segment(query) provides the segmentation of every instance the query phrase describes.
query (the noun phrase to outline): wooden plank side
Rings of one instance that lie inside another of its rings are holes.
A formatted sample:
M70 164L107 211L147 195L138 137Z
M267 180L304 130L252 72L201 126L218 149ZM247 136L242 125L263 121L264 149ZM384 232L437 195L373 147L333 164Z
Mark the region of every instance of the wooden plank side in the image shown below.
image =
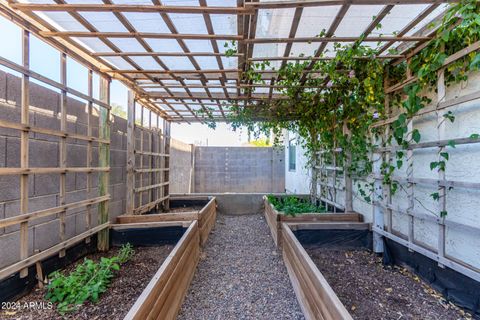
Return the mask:
M129 223L137 223L170 221L192 221L198 219L198 212L183 212L181 213L168 213L160 214L138 215L121 215L116 218L118 224Z
M309 308L313 310L317 308L321 311L322 318L315 314L310 315L312 319L352 319L351 316L338 298L335 293L309 256L295 237L287 224L283 222L282 229L284 252L284 259L291 259L289 262L293 270L298 266L298 273L296 273L300 286L300 290L304 291L304 296L310 297L306 301L312 304ZM302 299L302 296L297 296L297 299Z
M162 264L156 273L130 310L124 319L127 320L134 319L143 320L147 318L163 291L168 281L171 279L172 275L179 265L181 265L182 257L185 257L185 253L199 244L198 235L198 225L196 221L192 222L187 230L169 255Z
M281 214L280 217L280 221L285 222L305 222L326 221L340 221L363 222L363 215L356 213L340 213L336 214L330 213L309 213L307 214L302 214L294 217Z
M275 213L273 208L269 202L268 201L266 197L264 197L264 211L265 217L271 233L273 239L276 246L279 246L279 229L280 225L277 221L279 215Z
M206 242L211 231L215 225L217 213L216 210L216 202L212 202L211 206L210 204L210 209L203 215L199 218L200 232L200 245L203 246Z

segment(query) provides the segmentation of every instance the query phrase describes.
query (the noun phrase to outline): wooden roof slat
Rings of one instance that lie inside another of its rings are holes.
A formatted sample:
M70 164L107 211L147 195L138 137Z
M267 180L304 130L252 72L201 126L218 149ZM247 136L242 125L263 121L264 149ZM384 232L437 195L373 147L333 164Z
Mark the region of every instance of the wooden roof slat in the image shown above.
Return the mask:
M136 32L135 28L130 22L122 13L118 12L114 12L115 17L116 17L129 32ZM153 50L147 42L142 38L135 38L146 51L152 52ZM155 62L159 64L163 69L168 70L168 66L163 63L163 61L157 57L152 57L155 61ZM196 117L197 117L195 112L186 104L185 103L185 107ZM113 4L111 0L103 0L106 6L107 5L111 5ZM163 84L160 79L159 81L158 79L159 84ZM169 93L169 89L166 89L167 93Z
M283 61L281 60L290 61L305 61L309 60L316 61L322 61L335 59L332 57L321 57L301 56L303 57L295 56L289 56L287 57L264 57L250 58L249 61ZM406 56L404 55L379 55L381 56L376 56L375 59L394 59L403 58ZM360 59L370 59L369 57L358 56L353 58Z
M242 39L237 35L222 35L214 34L216 35L202 34L191 34L169 33L161 33L139 32L134 33L128 32L105 32L65 31L60 31L52 32L44 31L39 34L44 37L74 37L79 38L86 37L90 38L94 37L117 38L134 38L157 39L169 39L180 40L184 39L195 40L235 40L237 41Z
M15 3L10 6L16 10L29 11L58 12L127 12L150 13L168 13L191 14L216 14L239 15L251 14L254 9L233 7L203 6L172 6L158 5L120 4L48 4L26 3Z
M402 5L425 4L435 3L439 1L433 0L315 0L295 1L289 0L291 1L265 1L254 3L246 3L245 8L266 9L275 9L307 7L336 6L344 5L348 4L353 5ZM444 0L440 2L446 3L453 2L457 2L460 0Z
M300 42L302 43L325 42L353 42L357 41L361 39L360 37L335 37L307 37L285 38L263 38L247 39L243 42L250 43L296 43ZM432 39L432 37L424 36L406 36L402 37L392 36L373 36L364 38L362 42L380 42L385 41L408 42L412 42L427 41Z
M186 57L191 56L196 57L194 56L203 57L227 57L226 53L202 52L187 52L189 53L181 52L155 52L150 52L102 52L92 53L92 56L99 57L106 57L129 56L148 56L171 57ZM237 53L230 56L232 57L240 57L244 54Z

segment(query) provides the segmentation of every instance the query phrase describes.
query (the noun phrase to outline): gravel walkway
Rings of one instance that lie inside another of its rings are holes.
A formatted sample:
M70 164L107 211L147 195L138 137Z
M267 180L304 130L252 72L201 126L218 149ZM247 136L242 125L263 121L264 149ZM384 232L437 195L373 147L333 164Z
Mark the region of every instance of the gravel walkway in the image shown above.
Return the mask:
M285 267L280 252L276 251L263 215L256 214L240 216L218 216L214 232L210 236L201 257L199 265L180 313L177 319L223 319L305 319L298 304Z

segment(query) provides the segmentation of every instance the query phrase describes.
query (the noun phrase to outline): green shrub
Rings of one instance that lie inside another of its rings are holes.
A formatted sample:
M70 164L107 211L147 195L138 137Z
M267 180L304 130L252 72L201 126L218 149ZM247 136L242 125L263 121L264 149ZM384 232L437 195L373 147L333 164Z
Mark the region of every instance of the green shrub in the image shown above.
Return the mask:
M268 195L267 198L269 202L273 205L275 209L286 214L286 215L295 216L298 214L307 213L322 213L327 212L325 208L321 206L317 206L310 203L308 199L303 199L293 196L277 197L273 195Z
M100 294L106 291L111 281L114 276L114 272L119 270L121 265L128 261L134 253L133 247L129 244L125 244L119 251L118 255L108 258L102 257L98 263L88 259L84 259L83 263L77 265L76 269L68 275L66 275L59 271L52 272L49 276L50 281L47 287L46 299L54 303L58 303L57 308L61 314L75 310L81 305L88 300L96 303L99 299Z

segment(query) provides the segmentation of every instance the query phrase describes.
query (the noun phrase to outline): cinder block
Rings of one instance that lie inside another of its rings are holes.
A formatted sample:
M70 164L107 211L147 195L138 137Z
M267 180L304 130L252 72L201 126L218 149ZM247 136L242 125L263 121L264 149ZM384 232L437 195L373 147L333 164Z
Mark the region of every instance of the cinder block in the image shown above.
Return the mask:
M59 243L60 241L60 223L58 219L35 226L34 229L34 250L44 250L49 248Z
M126 195L126 185L122 183L121 184L117 184L113 185L113 191L111 192L112 198L112 199L116 200L125 199Z
M83 102L75 99L71 97L68 97L67 102L67 114L75 117L76 119L75 123L78 123L87 124L88 118L88 113L87 106L86 102Z
M5 71L0 71L0 101L6 101L7 82L7 73L3 72Z
M86 189L87 187L87 173L76 173L75 176L75 189L77 190L82 189Z
M59 174L37 174L33 176L34 180L34 195L39 196L53 194L58 194L60 190L59 186L60 176Z
M77 214L71 217L75 217L75 230L76 234L79 234L84 232L87 230L86 225L86 212L84 213ZM97 226L98 224L98 211L96 207L92 206L91 215L91 227Z
M60 130L60 120L57 116L53 115L47 115L39 113L34 113L34 120L35 126L42 128L44 128L56 130ZM54 142L58 142L61 138L60 137L46 134L37 133L34 135L35 139L41 140L45 140Z
M112 150L122 150L122 135L118 133L114 132L112 132L111 137L111 142L110 146Z
M126 151L120 150L111 150L110 153L110 166L113 167L126 167Z
M5 207L4 203L0 203L0 220L5 219L5 212L4 207ZM4 234L5 233L5 229L4 227L0 227L0 235Z
M125 213L125 204L123 200L119 200L121 201L117 201L111 202L109 204L109 218L111 222L114 222L116 217L117 217L120 215Z
M70 215L72 216L67 216L65 220L65 229L66 239L68 239L75 236L76 234L76 225L75 227L76 219L76 215Z
M7 93L6 91L7 101L8 101L18 106L20 105L21 101L21 79L18 77L11 74L7 74Z
M114 115L114 119L111 126L112 132L117 132L117 131L121 132L126 133L127 129L127 120L125 119Z
M21 113L20 109L11 105L8 106L3 104L0 104L0 119L12 122L19 123L21 120ZM20 137L20 131L16 129L11 129L0 127L0 135L16 137Z
M20 261L20 232L15 232L13 233L5 234L0 237L0 243L3 245L0 245L0 268L6 267ZM29 255L33 254L33 228L29 228L28 238L29 246Z
M59 144L54 142L35 140L29 140L29 161L31 167L58 167L59 161L58 155L59 151Z
M6 137L1 137L0 135L0 167L5 167L6 165Z
M39 108L43 109L57 113L59 109L59 100L60 94L57 93L47 88L42 86L35 83L30 83L30 95L29 93L30 100L30 105Z
M7 201L15 200L20 198L20 176L8 175L10 176L0 176L0 202ZM34 182L31 177L29 180L29 195L33 194L33 190Z
M118 184L124 182L123 177L125 169L125 167L112 167L110 173L110 184Z
M37 197L29 199L28 208L29 213L47 209L52 208L57 206L57 199L55 195ZM20 215L20 200L10 201L5 203L5 217L8 218ZM30 226L43 223L55 219L55 215L50 215L37 219L31 220L29 223ZM5 228L5 232L8 233L13 232L19 230L19 225L14 225Z
M86 167L87 165L86 156L87 158L87 147L83 145L80 145L71 144L67 145L67 167Z

